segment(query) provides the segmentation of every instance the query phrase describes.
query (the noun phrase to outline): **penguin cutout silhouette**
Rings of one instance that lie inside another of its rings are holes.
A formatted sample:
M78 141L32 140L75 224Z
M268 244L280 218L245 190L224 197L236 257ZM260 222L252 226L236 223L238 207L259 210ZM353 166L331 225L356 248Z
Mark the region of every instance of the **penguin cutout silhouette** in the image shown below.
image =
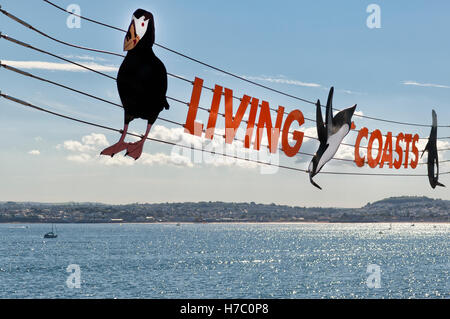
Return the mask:
M336 153L343 139L350 131L352 124L351 120L357 105L340 111L333 117L332 103L334 91L333 87L330 88L326 108L326 117L324 125L321 109L320 99L316 102L316 121L318 138L320 143L318 150L313 157L309 165L308 170L311 184L318 188L323 189L313 181L313 177L319 173L322 168Z
M117 80L117 86L119 94L124 110L124 127L121 131L122 134L118 142L102 151L101 155L113 156L121 151L126 150L126 156L130 156L136 160L141 156L145 142L152 126L163 109L169 109L169 105L166 98L167 84L167 72L165 66L154 53L152 48L155 41L155 26L152 13L139 8L134 12L130 26L124 40L124 51L128 51L119 69ZM139 141L132 143L128 143L124 142L127 132L129 123L136 118L147 120L147 128L145 133Z
M423 150L421 158L426 150L428 153L427 163L429 183L434 190L436 186L446 187L438 181L439 175L439 166L437 146L437 116L436 112L432 109L432 126L429 138L424 150ZM435 165L436 167L436 176L435 173Z

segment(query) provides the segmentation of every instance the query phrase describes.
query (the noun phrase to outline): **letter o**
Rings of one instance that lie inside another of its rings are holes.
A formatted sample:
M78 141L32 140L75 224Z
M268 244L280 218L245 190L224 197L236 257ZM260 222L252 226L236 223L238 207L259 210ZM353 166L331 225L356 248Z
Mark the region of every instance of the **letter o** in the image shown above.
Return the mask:
M367 155L368 164L371 168L375 168L378 164L381 158L382 154L383 140L381 131L377 129L377 130L373 131L370 137L368 146ZM372 149L373 143L376 138L378 141L378 152L377 156L374 160L372 154Z

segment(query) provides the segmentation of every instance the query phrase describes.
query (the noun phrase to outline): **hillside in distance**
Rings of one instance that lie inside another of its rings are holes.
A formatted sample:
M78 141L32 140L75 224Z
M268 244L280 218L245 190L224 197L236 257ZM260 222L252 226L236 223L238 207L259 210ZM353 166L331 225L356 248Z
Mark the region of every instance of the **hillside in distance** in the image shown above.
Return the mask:
M138 203L122 205L113 205L97 203L44 203L22 202L0 202L0 222L31 223L100 223L123 222L273 222L450 222L450 201L423 197L411 197L393 197L370 203L360 208L337 208L299 207L271 204L212 202L200 202L144 204Z

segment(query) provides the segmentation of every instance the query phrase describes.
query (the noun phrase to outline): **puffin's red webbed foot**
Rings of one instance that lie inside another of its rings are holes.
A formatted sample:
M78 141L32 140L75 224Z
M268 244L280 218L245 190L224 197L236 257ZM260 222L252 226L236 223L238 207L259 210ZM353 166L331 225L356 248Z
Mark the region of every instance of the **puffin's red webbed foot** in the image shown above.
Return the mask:
M136 160L142 155L144 143L145 143L145 139L141 139L140 141L132 143L129 143L125 156L129 156L135 159Z
M129 156L135 159L136 160L142 155L143 149L144 144L149 134L152 124L148 123L147 126L146 132L139 141L132 143L130 143L126 153L125 156Z
M126 143L121 140L119 142L105 149L101 152L101 155L105 155L113 157L116 154L124 150L128 149L130 143Z

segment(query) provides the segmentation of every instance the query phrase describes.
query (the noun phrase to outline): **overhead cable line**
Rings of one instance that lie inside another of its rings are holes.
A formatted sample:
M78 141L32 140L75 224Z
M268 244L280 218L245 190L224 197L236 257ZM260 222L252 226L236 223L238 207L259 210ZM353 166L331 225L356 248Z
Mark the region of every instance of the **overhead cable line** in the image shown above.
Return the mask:
M103 50L82 46L60 40L32 26L27 22L0 8L0 13L2 13L13 20L19 23L37 33L41 35L58 43L75 48L88 51L93 52L111 55L120 57L125 58L124 54ZM194 82L179 75L174 74L170 72L166 72L170 76L176 78L194 85ZM202 85L202 87L211 91L214 92L214 89L208 86ZM315 120L305 117L305 120L316 122ZM233 95L233 98L242 101L242 98L237 97ZM277 112L277 110L271 108L272 111ZM289 113L285 112L283 113L286 115Z
M125 58L125 55L113 52L91 48L86 47L78 45L57 39L38 29L32 26L25 21L0 8L0 12L13 20L34 31L41 35L61 44L75 48L89 51L94 52L112 55ZM179 75L167 72L169 76L184 81L193 85L194 82ZM214 92L214 89L203 84L202 83L202 87L211 91ZM316 120L307 117L303 117L306 121L316 122ZM233 98L242 102L242 98L233 95ZM450 137L439 137L436 139L450 139ZM271 107L270 110L276 113L279 111ZM352 129L351 132L360 132L356 129ZM289 114L288 112L284 111L285 116ZM429 139L425 137L420 138L421 139ZM388 135L384 134L383 136L385 137ZM223 96L225 94L222 92Z
M95 72L95 73L116 81L116 78L107 74L103 72L98 71L92 68L82 64L73 61L69 59L65 58L44 50L38 48L29 44L8 36L0 33L0 37L11 42L30 49L35 50L38 52L49 55L53 57L75 65L81 68L83 68L89 71ZM172 100L189 106L189 103L180 100L169 96L167 98ZM356 145L343 142L341 142L341 145L350 147L354 147ZM199 107L202 111L210 112L209 108ZM305 137L313 139L318 140L318 138L312 136L304 135ZM361 145L358 147L365 149L369 147ZM438 149L438 151L446 151L450 150L450 149ZM219 112L218 114L225 118L225 114ZM293 134L293 131L288 133ZM248 122L244 120L245 123L249 123Z
M2 38L6 40L19 45L39 52L45 54L49 55L53 57L75 65L81 68L83 68L89 71L91 71L115 81L117 80L116 77L111 76L103 72L98 71L92 68L82 64L78 63L66 58L59 56L47 51L38 48L27 43L25 43L14 38L8 36L4 34L0 33L0 38ZM210 112L210 110L206 108L202 107L198 108L204 111L209 112ZM218 114L224 117L225 117L225 114L219 112ZM308 138L319 139L316 137L311 137L311 136ZM189 103L183 102L180 103L187 104ZM248 122L244 120L245 124L246 123ZM349 145L347 146L351 146L353 145Z
M299 172L308 173L308 171L303 169L282 165L239 157L234 155L207 150L200 148L194 147L154 138L147 137L148 140L169 145L180 147L193 150L236 159L263 165L272 166ZM54 116L62 118L84 124L120 133L121 130L76 118L52 111L35 105L14 97L8 95L0 91L0 96L11 101L36 110L50 114ZM336 172L321 172L321 174L334 175L370 176L386 176L409 177L424 177L429 176L424 174L413 174L369 173ZM140 135L127 132L127 135L138 137L142 137ZM440 174L443 175L450 174L450 172L445 172Z
M116 106L123 109L123 106L119 104L102 98L82 91L62 84L57 82L52 81L35 75L30 73L5 64L0 61L0 66L10 71L32 78L72 91L83 95L106 103L112 105ZM160 116L157 118L165 122L180 126L184 128L184 124L171 120L169 120ZM355 163L353 160L335 157L332 159L337 160L351 162ZM303 152L299 152L298 154L312 157L314 154ZM167 96L168 99L171 99L183 104L189 104L187 103ZM246 141L234 137L234 140L243 143ZM220 137L224 137L224 135L218 133L214 133L214 135ZM202 129L203 133L207 133L205 129ZM283 151L281 147L278 151ZM266 144L262 146L267 146Z
M32 78L66 89L85 96L98 100L103 102L123 109L122 105L102 98L68 86L35 75L29 72L24 71L6 64L0 61L0 66L10 71ZM165 122L179 126L184 127L184 124L171 120L169 120L160 116L157 118ZM333 160L345 161L354 163L354 160L336 157L333 157ZM179 103L188 105L188 103L168 96L166 97ZM298 154L312 157L314 154L309 153L300 151ZM246 142L235 137L234 140L244 143ZM220 137L224 137L222 134L214 133L214 135ZM443 160L445 161L440 161L440 163L449 162L450 160ZM417 165L422 165L426 164L426 162L422 162ZM207 132L203 128L203 133ZM278 151L283 151L281 147ZM312 138L307 136L305 137Z
M251 84L265 89L306 103L315 105L316 103L313 101L299 97L295 95L284 92L248 79L244 77L225 70L214 66L205 62L199 60L190 56L162 45L155 42L156 46L197 63L212 69ZM123 29L92 19L76 14L65 9L48 0L42 0L45 2L62 11L93 23L119 31L126 33L127 31ZM427 127L432 127L428 124L423 124L390 120L369 116L366 115L354 114L354 116L367 119L384 122L402 125L414 126ZM450 125L441 125L437 127L444 127L448 128ZM326 107L323 104L322 107Z

